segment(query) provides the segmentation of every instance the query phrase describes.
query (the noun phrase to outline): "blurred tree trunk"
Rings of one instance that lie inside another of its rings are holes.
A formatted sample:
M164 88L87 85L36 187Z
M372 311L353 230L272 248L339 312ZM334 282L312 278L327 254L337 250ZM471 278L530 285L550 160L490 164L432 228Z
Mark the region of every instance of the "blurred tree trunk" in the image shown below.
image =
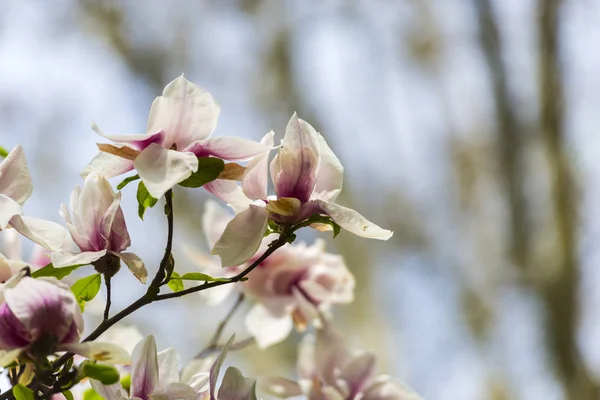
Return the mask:
M551 355L554 360L556 373L563 382L568 400L598 399L600 393L582 360L577 347L578 300L579 265L577 251L577 207L572 174L568 158L564 128L564 103L560 66L559 43L560 24L559 11L561 0L539 0L539 23L538 27L540 88L540 134L546 150L549 168L554 222L557 232L556 253L556 262L540 282L540 293L546 307L546 332Z

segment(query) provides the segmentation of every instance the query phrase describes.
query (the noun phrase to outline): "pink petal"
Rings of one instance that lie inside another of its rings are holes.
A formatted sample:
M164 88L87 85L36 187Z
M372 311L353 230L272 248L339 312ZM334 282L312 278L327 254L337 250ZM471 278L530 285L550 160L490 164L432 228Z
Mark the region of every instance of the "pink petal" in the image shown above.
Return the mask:
M122 144L127 144L128 146L140 151L144 149L153 143L162 144L166 136L165 132L161 130L149 131L155 133L141 134L108 135L101 131L99 127L95 124L93 124L92 128L97 134L114 142Z
M98 381L90 378L90 383L93 389L100 395L102 399L109 400L121 400L129 398L128 394L123 388L120 382L116 383L112 385L104 385Z
M267 227L268 213L264 207L254 205L250 205L248 209L236 215L228 224L220 239L215 244L212 253L221 257L222 266L235 266L240 265L254 256L260 246Z
M98 174L107 178L111 178L133 170L134 166L134 162L131 160L119 157L115 155L103 152L99 152L84 169L81 173L81 176L85 178L91 174Z
M312 126L300 119L294 113L287 126L281 149L271 164L271 171L272 179L275 185L275 190L278 197L291 197L299 199L303 203L308 201L314 189L320 160L319 155L320 144L317 133Z
M221 386L220 386L217 398L221 400L256 400L256 396L255 391L256 383L255 379L245 378L237 368L233 367L229 367L226 371Z
M152 105L148 122L147 132L156 132L162 130L166 132L165 147L170 148L174 143L180 152L194 141L206 139L211 135L216 126L220 111L220 107L208 91L188 81L181 75L165 87L162 96L156 98Z
M368 220L354 210L332 203L320 200L316 200L316 202L324 212L331 217L333 221L337 223L342 228L358 236L374 239L383 240L387 240L392 237L393 233L392 231L383 229Z
M0 163L0 193L12 199L21 205L27 200L33 191L33 187L30 176L24 152L21 146L16 146Z
M233 206L236 211L240 211L246 209L251 204L251 200L246 197L242 191L241 187L234 181L228 180L218 179L203 185L204 188L216 197Z
M257 155L251 160L249 162L246 167L247 168L242 181L242 188L244 193L248 198L256 200L267 200L268 176L268 165L270 150ZM274 138L274 133L272 130L262 138L261 143L270 148L273 146Z
M367 352L353 357L342 367L340 376L338 376L346 382L350 391L350 397L352 398L362 391L365 385L372 377L375 371L376 360L375 355L370 352Z
M293 327L293 323L291 315L283 310L275 310L267 307L260 303L256 303L250 310L246 316L245 321L246 327L249 333L254 337L259 348L263 349L282 341L289 335Z
M318 137L320 145L320 163L315 186L311 199L320 199L330 202L334 202L338 196L341 190L343 181L343 167L338 159L328 145L322 135L319 134Z
M107 250L100 250L102 251L90 252L83 252L79 253L69 252L55 252L51 253L50 258L54 267L58 268L62 267L78 265L88 265L106 255Z
M131 397L137 397L145 399L158 387L159 381L158 364L156 344L153 336L150 335L139 343L135 348L132 355L131 386Z
M9 197L2 194L0 194L0 229L5 229L9 223L9 222L14 216L22 215L22 210L20 205L15 201Z
M198 169L198 161L196 156L192 153L169 150L156 144L152 144L140 153L136 159L134 164L149 193L156 198L160 198L170 189L187 178Z
M179 382L179 365L176 352L174 348L169 348L158 353L157 357L158 361L159 381L161 386L165 386L171 383Z
M16 216L11 219L10 224L14 229L24 236L36 243L49 250L56 251L66 250L73 246L73 242L67 229L60 225L54 222L46 220L21 216Z
M193 152L197 157L214 156L225 160L238 161L246 160L261 153L268 151L270 149L263 144L248 139L236 137L217 137L193 143L184 150L186 151Z
M123 212L120 206L121 192L118 192L114 197L112 203L100 220L99 228L103 236L108 239L106 249L116 252L122 251L128 248L131 243L124 217Z
M203 232L206 237L209 247L212 248L223 233L227 225L233 217L232 213L227 211L216 202L209 199L204 203L204 211L202 217L202 222Z

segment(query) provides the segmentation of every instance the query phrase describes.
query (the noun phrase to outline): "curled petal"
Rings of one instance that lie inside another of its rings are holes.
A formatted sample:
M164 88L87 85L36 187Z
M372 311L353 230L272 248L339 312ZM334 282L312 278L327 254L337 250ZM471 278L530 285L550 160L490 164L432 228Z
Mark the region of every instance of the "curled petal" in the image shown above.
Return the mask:
M22 210L20 205L15 201L9 197L2 194L0 194L0 229L5 229L9 223L9 222L14 216L22 215Z
M197 157L214 156L225 160L236 161L241 161L249 159L254 156L267 151L270 148L258 142L243 138L235 137L216 137L203 141L194 143L183 150L193 152Z
M138 280L142 283L146 283L148 273L144 263L142 259L135 254L127 252L122 252L120 253L113 253L118 257L126 264L129 269Z
M69 252L55 252L51 253L50 258L54 267L58 268L63 267L78 265L88 265L95 261L96 261L103 257L107 254L107 250L102 250L95 252L83 252L79 253Z
M138 397L145 400L158 386L159 375L156 344L153 336L150 335L139 343L135 348L132 355L131 388L131 397Z
M204 188L218 198L229 204L237 211L245 210L251 203L251 200L244 195L240 186L236 182L228 180L217 179L204 185Z
M8 197L21 205L27 200L33 191L33 187L24 152L21 146L16 146L0 164L0 193Z
M180 152L167 149L156 144L152 144L143 150L135 160L134 164L149 193L154 197L159 198L170 189L187 178L198 169L198 162L197 158L193 153L187 152Z
M134 169L134 164L132 160L127 159L111 154L103 152L99 152L82 171L80 175L85 178L89 175L98 174L108 178L118 176Z
M256 381L253 379L245 378L237 368L233 367L229 367L226 371L218 393L218 399L229 400L256 400L256 396L255 392L256 386Z
M14 229L24 236L36 243L49 250L56 251L67 250L74 244L67 229L60 225L54 222L46 220L21 216L16 216L11 219L10 224Z
M242 182L242 188L244 193L248 198L256 200L267 200L268 176L268 165L270 150L268 150L255 156L249 161ZM272 130L261 139L261 143L270 148L273 146L274 140L274 133Z
M300 119L294 113L287 126L281 149L271 164L271 172L276 192L278 197L293 197L298 199L303 203L308 201L314 189L320 161L319 154L319 142L318 135L312 126Z
M236 266L245 262L255 255L261 243L267 227L268 213L264 207L254 205L250 205L248 209L238 214L228 223L222 236L215 244L212 253L221 257L222 266Z
M326 142L322 135L318 134L318 138L320 145L320 163L315 186L311 199L320 199L330 202L334 202L338 196L341 190L343 182L343 175L344 169L336 155L335 155Z
M153 143L161 144L164 140L166 135L164 131L160 130L155 131L156 133L141 134L107 135L94 123L92 128L97 134L114 142L126 144L136 150L141 151Z
M292 317L286 312L282 310L278 312L264 306L263 304L257 303L251 309L247 315L245 321L246 327L248 331L256 340L258 348L263 349L280 342L286 338L292 330L293 324Z
M328 215L342 228L358 236L374 239L383 240L388 240L393 235L392 231L383 229L371 222L354 210L332 203L320 200L316 200L321 209Z
M129 354L125 349L120 346L113 343L103 342L86 342L82 343L72 343L59 346L58 350L72 352L93 360L115 364L128 364L131 362Z
M178 150L182 150L194 141L208 138L215 129L220 111L220 107L209 92L203 88L188 81L182 74L166 86L162 95L154 100L148 121L147 132L165 131L167 135L165 142L166 147L176 144Z

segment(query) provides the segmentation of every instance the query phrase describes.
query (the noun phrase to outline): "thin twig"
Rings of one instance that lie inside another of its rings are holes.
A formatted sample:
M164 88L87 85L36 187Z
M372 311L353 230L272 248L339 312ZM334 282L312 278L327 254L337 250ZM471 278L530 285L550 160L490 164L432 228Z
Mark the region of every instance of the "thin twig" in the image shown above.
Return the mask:
M224 348L224 344L218 344L212 347L208 347L196 356L195 359L200 359L205 358L209 356L214 353L219 352ZM251 337L242 340L231 345L228 350L233 351L240 350L249 346L255 343L255 338Z
M106 303L103 317L103 321L104 321L108 320L110 311L111 303L111 276L107 274L104 275L105 279L105 283L106 287L107 295Z
M217 347L222 334L226 326L229 322L239 307L243 302L245 297L243 293L239 293L233 306L222 321L218 325L216 330L207 347L200 352L195 358L202 358L202 354L206 352L211 352Z

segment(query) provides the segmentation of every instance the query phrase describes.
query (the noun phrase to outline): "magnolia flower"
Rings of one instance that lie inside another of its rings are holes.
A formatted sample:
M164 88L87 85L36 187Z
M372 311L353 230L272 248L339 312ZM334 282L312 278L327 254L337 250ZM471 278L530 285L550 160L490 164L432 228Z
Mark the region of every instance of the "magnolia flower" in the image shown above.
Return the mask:
M21 259L22 254L20 237L14 229L3 230L2 253L0 256L0 283L4 283L15 273L28 266L34 271L45 266L51 262L45 249L36 244L27 262Z
M276 198L268 198L267 191L266 157L260 159L253 165L249 165L242 182L242 190L250 199L258 201L238 214L229 224L224 233L213 249L213 253L220 255L224 266L240 264L250 258L259 247L269 218L281 224L294 224L303 221L316 214L329 217L342 228L359 236L375 239L386 240L392 236L393 232L383 229L369 221L357 212L334 203L341 190L343 178L343 167L322 136L308 123L300 119L294 114L289 122L278 153L270 164L271 177L275 187Z
M333 331L329 326L317 332L316 343L313 336L308 335L303 338L299 348L298 363L297 367L300 378L298 382L279 377L270 377L260 382L261 386L271 394L283 398L304 395L313 400L419 400L420 398L416 393L402 384L385 375L375 376L376 358L371 352L352 352L347 348L339 334Z
M67 224L68 230L73 240L79 249L79 252L64 251L51 253L50 257L55 267L92 264L102 273L107 267L113 274L118 268L121 259L128 266L130 270L140 281L145 282L147 275L147 271L142 260L136 254L124 252L131 243L120 204L121 192L115 193L110 184L104 177L97 175L89 175L84 182L83 188L78 187L72 192L70 202L70 210L63 204L60 212Z
M33 188L24 153L21 146L16 146L0 164L0 229L6 228L12 218L16 215L22 215L22 206L32 193Z
M0 288L0 349L4 352L0 358L0 366L6 365L25 352L32 358L44 357L58 351L70 351L90 358L121 363L128 361L128 354L118 346L100 342L78 343L83 327L83 318L75 297L69 288L54 278L31 278L23 272L14 276Z
M264 348L284 340L295 326L302 331L309 323L319 327L321 319L328 319L332 305L345 304L352 302L355 283L353 276L346 267L342 257L325 252L325 242L319 239L314 245L298 244L287 244L264 261L248 275L248 281L235 285L224 285L198 294L209 304L219 304L235 290L240 290L256 302L245 318L246 327L256 340L259 347ZM267 245L271 239L266 237L258 251L247 263L237 266L221 269L214 259L188 247L186 251L190 257L203 272L215 276L231 277L245 269L267 249ZM203 229L209 245L212 246L232 217L213 201L206 201L203 217Z
M135 168L150 194L157 199L174 186L187 178L198 169L198 157L212 156L228 160L244 160L267 150L265 146L250 140L234 137L211 137L216 126L220 111L220 107L208 91L188 81L181 75L165 87L163 95L156 98L151 107L146 135L106 135L95 127L96 132L102 136L115 142L118 146L100 145L102 152L96 156L82 173L98 172L107 177L117 176Z

